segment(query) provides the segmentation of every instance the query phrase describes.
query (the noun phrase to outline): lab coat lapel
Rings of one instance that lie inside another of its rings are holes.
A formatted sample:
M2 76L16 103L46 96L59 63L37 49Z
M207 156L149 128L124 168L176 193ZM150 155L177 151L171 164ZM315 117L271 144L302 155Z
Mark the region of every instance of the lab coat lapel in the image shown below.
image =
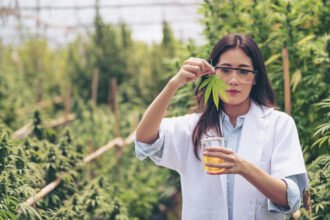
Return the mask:
M246 116L242 130L241 137L237 154L241 156L246 160L248 160L251 162L256 163L256 161L260 160L261 154L262 152L266 129L265 118L264 120L265 113L263 109L259 106L253 102L251 102L251 106L249 111Z
M259 161L262 153L264 140L266 131L265 119L264 118L265 115L262 107L251 101L250 109L248 113L245 118L238 150L237 154L246 160L251 162L255 164ZM233 214L234 220L247 219L254 219L255 205L255 200L254 195L256 188L240 175L235 175L234 186L234 209Z
M223 198L224 204L223 204L225 208L224 210L228 210L227 195L227 175L220 175L221 187L222 185ZM228 215L229 214L225 215L228 216Z

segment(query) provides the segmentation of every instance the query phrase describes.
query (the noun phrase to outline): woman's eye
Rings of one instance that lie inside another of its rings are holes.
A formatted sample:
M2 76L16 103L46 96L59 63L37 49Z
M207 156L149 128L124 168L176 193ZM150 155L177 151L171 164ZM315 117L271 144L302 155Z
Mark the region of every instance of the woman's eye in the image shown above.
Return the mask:
M238 72L241 74L245 75L249 73L249 71L248 70L244 70L242 69Z
M226 68L222 68L222 71L225 73L230 73L230 69Z

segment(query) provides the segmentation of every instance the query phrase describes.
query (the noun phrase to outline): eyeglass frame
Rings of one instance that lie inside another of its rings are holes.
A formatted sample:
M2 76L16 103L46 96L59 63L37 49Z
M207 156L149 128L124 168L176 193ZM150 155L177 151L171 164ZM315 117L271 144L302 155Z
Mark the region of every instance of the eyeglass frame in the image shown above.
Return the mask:
M247 71L247 75L250 71L253 75L254 73L254 77L257 73L257 70L250 70L241 68L237 68L225 66L214 66L212 67L216 70L217 69L221 69L236 70L240 70ZM242 83L245 81L242 81L239 77L239 81Z
M256 70L252 70L240 68L229 67L225 66L214 66L215 71L217 69L223 69L221 68L232 70L241 70L249 72L251 72L255 75L259 72Z

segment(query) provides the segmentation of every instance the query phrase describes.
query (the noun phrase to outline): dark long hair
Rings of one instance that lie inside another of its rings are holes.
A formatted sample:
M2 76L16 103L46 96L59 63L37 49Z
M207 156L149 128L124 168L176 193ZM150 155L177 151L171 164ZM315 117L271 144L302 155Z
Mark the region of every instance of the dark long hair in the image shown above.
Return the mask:
M256 78L256 82L253 86L249 96L259 105L270 106L274 106L274 93L270 84L262 55L257 45L251 37L238 34L229 34L218 41L214 47L212 52L208 60L209 63L213 64L217 64L222 53L230 49L241 48L252 61L254 69L257 70ZM208 100L207 104L204 106L204 96L205 88L201 89L198 89L200 85L207 77L203 76L200 81L195 90L195 96L197 100L198 109L202 111L202 114L193 131L192 139L194 146L194 150L195 156L199 159L198 153L200 144L200 140L203 134L210 130L217 132L220 136L222 133L219 122L219 114L223 109L223 103L220 99L219 110L216 109L212 98Z

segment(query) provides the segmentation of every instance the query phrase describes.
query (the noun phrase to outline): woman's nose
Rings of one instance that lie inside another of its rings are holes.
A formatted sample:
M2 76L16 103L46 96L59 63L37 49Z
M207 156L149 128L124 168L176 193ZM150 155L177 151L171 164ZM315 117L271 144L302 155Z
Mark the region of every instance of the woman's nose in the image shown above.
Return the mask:
M238 85L239 83L239 79L237 78L237 74L231 74L229 81L228 79L228 84L231 85Z

